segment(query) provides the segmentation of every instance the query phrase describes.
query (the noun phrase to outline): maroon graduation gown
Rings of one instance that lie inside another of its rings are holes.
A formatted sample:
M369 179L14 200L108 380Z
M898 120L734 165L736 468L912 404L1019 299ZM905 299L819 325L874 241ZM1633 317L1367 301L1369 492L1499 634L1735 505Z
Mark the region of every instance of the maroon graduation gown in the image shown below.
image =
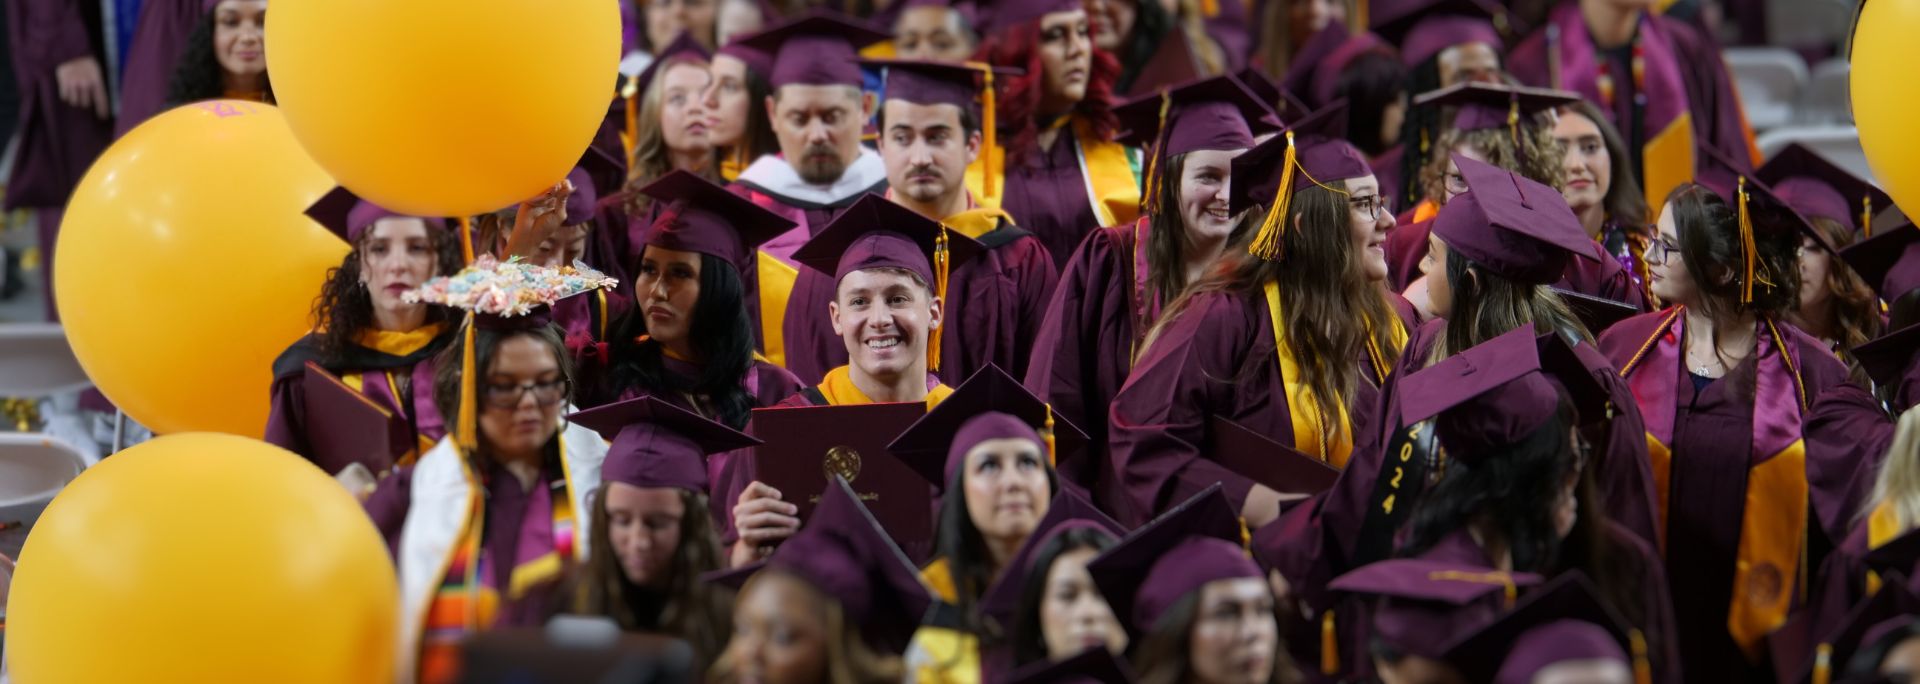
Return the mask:
M1015 378L1024 376L1045 319L1046 310L1059 279L1049 251L1029 232L1003 223L1000 227L977 238L987 250L960 266L949 277L949 291L944 303L941 356L937 376L955 387L987 364L994 364ZM844 344L838 344L839 356L844 362Z
M1823 392L1815 401L1807 423L1809 493L1813 511L1822 530L1831 540L1847 539L1851 528L1860 520L1861 508L1868 497L1893 440L1896 424L1873 395L1853 384L1845 383Z
M1055 464L1058 475L1090 492L1099 508L1126 523L1122 508L1129 501L1107 459L1109 404L1129 375L1136 342L1144 336L1160 303L1136 303L1146 271L1145 254L1135 249L1144 246L1145 219L1133 225L1095 229L1074 251L1060 278L1033 345L1023 385L1048 402L1056 413L1082 429L1090 438L1079 456Z
M1751 355L1723 376L1697 392L1686 368L1639 368L1636 373L1678 373L1670 450L1673 455L1668 483L1665 549L1671 595L1688 597L1674 606L1688 681L1747 681L1757 672L1728 630L1729 604L1738 589L1734 585L1736 557L1743 528L1755 430L1753 389L1759 371L1755 356ZM1847 369L1822 344L1784 322L1777 325L1788 341L1808 398L1847 381ZM1617 366L1626 367L1667 318L1667 312L1655 312L1620 321L1601 336L1600 348ZM1810 443L1805 446L1810 454L1817 447Z
M1077 152L1072 127L1060 130L1051 148L1035 151L1023 164L1009 164L1005 174L1000 207L1010 214L1017 225L1033 234L1052 257L1055 269L1064 269L1091 228L1102 224L1091 202Z
M1283 381L1267 300L1259 288L1249 292L1209 292L1192 297L1186 310L1165 326L1158 339L1144 353L1111 404L1110 465L1128 496L1127 509L1134 518L1121 520L1124 524L1137 525L1218 481L1236 510L1240 510L1254 482L1206 457L1210 417L1221 416L1288 446L1296 443L1289 401ZM1379 377L1363 348L1353 358L1365 377L1347 403L1353 435L1352 459L1370 452L1379 430L1376 418Z
M63 207L85 171L112 140L113 120L97 118L91 108L71 107L60 100L55 74L55 67L72 60L93 56L101 61L103 73L110 68L100 47L98 4L71 0L9 0L4 3L8 44L21 100L18 150L4 199L4 209ZM42 256L49 265L53 256L50 249Z
M801 266L789 297L782 327L786 367L805 383L819 383L827 371L847 363L847 357L843 340L832 331L828 308L834 297L836 284L832 276ZM885 192L885 179L863 192L853 193L832 204L818 204L784 197L745 181L737 181L733 187L755 202L799 223L809 237L816 235L843 210L869 192ZM753 319L758 326L759 316L754 314Z
M143 0L138 23L126 56L122 76L121 106L115 131L116 138L167 109L167 95L181 56L186 50L188 40L202 22L208 21L202 0Z
M367 394L384 407L403 415L416 432L416 441L436 442L447 434L443 415L433 398L434 357L453 341L455 333L451 327L434 341L416 352L402 356L357 346L343 354L341 359L327 360L320 357L316 335L310 334L293 344L276 359L273 368L274 378L270 387L270 412L262 439L311 460L315 458L307 439L305 394L306 362L313 361L332 374L363 373L378 377L367 383ZM388 373L407 380L412 401L397 400L384 376ZM337 469L318 463L332 475Z

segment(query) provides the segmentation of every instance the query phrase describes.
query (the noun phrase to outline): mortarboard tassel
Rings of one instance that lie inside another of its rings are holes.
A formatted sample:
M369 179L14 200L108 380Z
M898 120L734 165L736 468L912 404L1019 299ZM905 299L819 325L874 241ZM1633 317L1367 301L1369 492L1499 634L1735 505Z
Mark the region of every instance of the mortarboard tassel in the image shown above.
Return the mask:
M1631 629L1629 635L1634 679L1636 684L1651 684L1652 680L1651 668L1648 653L1648 647L1643 633L1638 629Z
M1475 573L1455 570L1429 572L1428 577L1429 581L1456 581L1500 585L1504 588L1505 608L1511 611L1518 596L1518 587L1509 573L1498 571Z
M1337 633L1335 625L1335 612L1330 606L1323 614L1321 622L1321 665L1320 670L1323 675L1332 676L1339 673Z
M969 61L968 65L983 69L984 76L982 98L982 110L981 125L983 133L983 145L986 156L982 177L983 204L990 206L998 206L999 193L996 184L996 176L1003 172L998 156L996 112L996 101L994 87L992 65Z
M1049 467L1057 467L1057 451L1054 412L1048 404L1046 408L1047 413L1042 431L1042 437L1048 452Z
M1832 645L1828 643L1820 643L1816 650L1816 657L1811 678L1812 684L1829 684L1831 677L1831 663Z
M471 222L470 217L462 215L457 218L459 230L459 237L464 264L471 265L475 259Z
M1736 194L1739 230L1743 251L1743 279L1740 304L1750 304L1753 300L1753 291L1756 278L1757 249L1748 204L1748 193L1746 187L1746 180L1744 176L1739 178Z
M1281 258L1283 249L1282 239L1287 229L1286 222L1294 181L1296 161L1296 149L1293 132L1288 130L1285 134L1287 141L1279 187L1259 230L1249 248L1249 253L1267 261L1274 261Z
M1863 232L1863 238L1872 238L1872 230L1871 223L1873 215L1873 210L1871 196L1863 196L1862 201L1862 211L1860 225Z
M1203 17L1207 19L1212 19L1218 17L1220 10L1220 0L1200 0L1199 5L1200 12Z
M639 99L638 76L629 77L620 94L625 100L623 144L626 162L631 166L633 162L633 157L638 144L639 129L638 125L639 111ZM743 144L735 147L744 148Z
M1512 142L1518 154L1524 156L1524 150L1521 146L1519 129L1520 113L1518 94L1516 93L1510 96L1510 106L1507 118L1507 124Z
M934 265L936 280L936 295L944 304L949 280L950 262L948 244L948 230L945 224L940 224L940 231L935 241L934 258ZM939 329L930 330L927 346L928 366L929 371L938 371L940 367L941 345L941 335Z
M1159 209L1159 195L1160 185L1158 175L1160 158L1165 146L1164 142L1167 136L1167 119L1171 102L1168 88L1163 87L1160 92L1160 105L1157 117L1158 123L1156 134L1149 153L1146 181L1146 192L1143 203L1149 214L1157 213Z
M1250 529L1244 516L1238 518L1239 527L1240 541L1242 547L1251 557L1251 536Z
M475 314L469 311L466 317L463 343L461 374L460 397L457 422L456 443L464 453L470 453L477 448L476 418L477 414L477 394L475 338Z

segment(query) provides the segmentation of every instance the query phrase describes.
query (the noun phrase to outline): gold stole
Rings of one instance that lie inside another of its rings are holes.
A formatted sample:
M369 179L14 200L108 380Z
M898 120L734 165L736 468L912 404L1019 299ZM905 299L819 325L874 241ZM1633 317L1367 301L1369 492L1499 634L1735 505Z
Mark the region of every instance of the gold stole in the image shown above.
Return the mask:
M1298 362L1286 341L1282 303L1277 282L1269 281L1263 286L1283 385L1292 424L1295 450L1312 455L1338 468L1344 468L1351 456L1353 429L1344 401L1334 402L1338 410L1338 429L1334 431L1334 444L1324 444L1321 438L1326 421L1313 401L1312 390L1302 381ZM1391 361L1369 337L1368 352L1377 377L1384 381L1391 369ZM1397 347L1405 347L1406 331L1395 317L1392 336Z
M1882 502L1873 509L1868 518L1868 550L1877 549L1905 532L1892 506L1888 503ZM1866 577L1866 596L1871 597L1879 591L1882 581L1878 574L1869 570Z
M1115 226L1131 223L1139 217L1140 189L1133 155L1126 147L1096 136L1091 125L1075 117L1065 117L1056 126L1071 123L1077 157L1090 203L1101 226ZM988 173L995 173L1001 187L1005 187L1004 149L984 152L966 169L965 180L968 190L982 207L997 208L1002 205L999 195L989 196L984 192L984 181Z
M445 330L445 323L432 323L410 331L402 332L368 329L356 335L355 342L361 346L395 356L407 356L427 346Z
M1012 217L1000 208L980 206L945 217L941 222L951 229L976 240L997 229L1003 219L1012 224Z
M950 604L957 603L957 588L952 573L948 558L938 558L921 570L920 576L923 581L935 594L940 599Z
M760 309L759 313L764 354L767 360L774 365L785 366L783 325L786 308L799 273L795 267L770 254L757 252L756 265L757 285Z
M822 382L817 388L830 405L860 405L877 403L858 388L851 379L849 367L843 365L827 372ZM928 390L925 401L930 411L952 393L953 389L943 384L939 384Z
M1682 111L1666 128L1643 143L1643 176L1646 180L1644 190L1648 205L1658 211L1664 204L1669 193L1681 184L1691 182L1695 176L1694 137L1690 112Z

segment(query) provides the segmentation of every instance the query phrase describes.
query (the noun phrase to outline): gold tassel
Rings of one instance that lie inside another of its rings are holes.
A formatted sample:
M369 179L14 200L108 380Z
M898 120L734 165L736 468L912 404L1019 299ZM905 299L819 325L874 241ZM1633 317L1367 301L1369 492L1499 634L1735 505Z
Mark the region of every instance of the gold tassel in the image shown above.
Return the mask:
M1743 279L1740 303L1744 305L1753 302L1753 291L1756 278L1757 249L1748 207L1748 196L1745 176L1739 178L1736 193L1739 232L1744 253L1743 264Z
M1812 684L1829 684L1831 677L1831 664L1832 646L1828 643L1820 643L1816 650L1816 659L1811 678Z
M477 448L477 394L475 338L476 315L470 310L466 317L463 341L460 394L456 431L456 443L465 453L470 453Z
M1251 534L1250 529L1244 516L1238 518L1240 541L1243 551L1247 552L1251 555Z
M934 254L934 265L936 280L936 295L944 304L948 286L950 265L948 228L942 223L936 240ZM928 366L930 371L938 371L940 367L941 345L940 329L929 330L929 338L927 346Z
M1294 133L1287 130L1283 166L1278 189L1259 230L1249 248L1249 253L1267 261L1274 261L1283 257L1283 237L1286 231L1287 215L1293 188L1295 168L1297 164Z
M982 113L981 122L985 160L982 171L982 180L983 204L990 206L999 206L997 200L999 193L996 182L996 177L1002 170L998 161L997 141L996 100L992 65L976 62L966 62L968 66L983 70Z
M1636 684L1651 684L1652 676L1647 644L1643 633L1638 628L1629 631L1630 644L1633 662L1633 672Z
M1861 228L1864 238L1872 238L1872 230L1871 223L1873 215L1873 209L1871 200L1871 196L1863 196L1862 201Z
M1323 613L1321 624L1321 671L1323 675L1332 676L1338 674L1341 669L1339 661L1337 634L1335 623L1335 610L1330 608Z
M459 236L464 263L470 265L475 261L475 255L470 217L463 215L457 218Z
M1516 151L1521 151L1521 146L1519 129L1520 111L1518 97L1517 93L1510 98L1510 107L1507 119L1507 125L1509 129L1511 138Z
M1157 117L1158 123L1155 138L1148 151L1149 155L1146 180L1146 191L1143 204L1149 214L1157 213L1159 209L1159 163L1167 132L1167 120L1171 103L1169 90L1164 86L1160 92L1160 105Z
M639 102L638 81L637 77L631 77L621 92L626 101L624 116L625 120L623 141L625 160L629 167L633 166L634 156L638 143L639 128L638 124L639 116ZM744 142L736 146L744 147Z
M1049 404L1046 408L1047 413L1042 431L1042 436L1048 455L1050 467L1057 467L1057 449L1054 414Z

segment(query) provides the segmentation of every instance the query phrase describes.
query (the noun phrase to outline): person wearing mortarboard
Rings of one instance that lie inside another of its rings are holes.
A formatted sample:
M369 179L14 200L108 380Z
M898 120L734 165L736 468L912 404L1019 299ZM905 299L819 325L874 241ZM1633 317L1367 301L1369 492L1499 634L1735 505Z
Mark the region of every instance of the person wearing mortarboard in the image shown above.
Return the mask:
M979 610L981 623L998 628L1000 638L983 652L983 667L989 681L997 681L996 673L1032 669L1049 662L1061 662L1085 651L1104 651L1117 658L1125 655L1130 644L1127 632L1095 584L1085 565L1097 554L1114 546L1127 531L1072 487L1061 488L1040 522L1008 562L1001 574L980 597Z
M1508 70L1523 84L1574 91L1598 106L1625 137L1630 158L1617 162L1630 166L1651 207L1659 207L1675 188L1691 181L1710 165L1695 149L1707 146L1726 156L1750 161L1759 156L1716 40L1684 22L1665 15L1649 0L1565 0L1552 10L1545 23L1508 53Z
M843 478L836 477L828 485L806 526L763 561L708 577L711 581L739 588L734 605L734 635L713 669L710 682L856 682L868 684L910 681L902 657L914 632L932 613L936 599L918 577L914 568Z
M706 455L755 445L759 441L656 397L643 396L570 415L567 421L589 427L611 442L601 469L600 486L591 499L589 549L577 605L582 612L612 617L623 630L659 633L685 640L692 647L697 673L715 661L731 632L732 604L718 586L700 580L702 575L722 569L726 561L709 511Z
M608 444L591 430L562 420L575 379L561 333L549 320L549 306L567 297L615 285L612 280L592 270L552 269L512 259L502 263L485 254L461 272L436 278L407 293L407 298L466 310L462 343L448 347L437 359L432 391L437 406L447 407L447 435L413 464L382 480L362 504L393 549L399 577L402 616L396 673L397 681L447 682L459 679L461 643L472 633L506 627L539 626L561 608L563 590L587 554L581 544L589 537L586 496L597 487Z
M885 39L886 35L820 11L743 39L741 44L770 56L767 78L773 92L765 103L781 152L758 158L735 179L734 190L794 221L799 227L763 245L757 285L760 297L762 351L772 360L794 372L803 382L816 383L833 367L829 348L833 335L818 314L833 297L833 285L795 263L794 251L865 194L886 189L885 169L878 154L861 146L861 133L873 105L863 94L864 76L856 60L856 49Z
M1276 599L1262 569L1249 556L1244 546L1245 528L1216 484L1170 510L1089 561L1086 568L1131 637L1133 669L1146 681L1172 681L1202 684L1256 683L1267 684L1297 680L1293 665L1281 647Z
M1892 206L1891 198L1870 182L1850 172L1803 145L1792 143L1778 152L1754 173L1756 178L1774 188L1782 200L1806 217L1818 236L1803 236L1799 258L1801 279L1800 302L1786 317L1808 334L1829 342L1834 352L1854 368L1854 381L1866 387L1871 381L1851 354L1851 349L1880 335L1883 323L1872 286L1837 256L1848 247L1873 236L1872 217Z
M889 177L888 198L981 242L987 249L980 257L952 272L941 346L942 356L931 369L945 379L962 380L990 363L1022 378L1058 277L1052 259L1036 237L1015 226L1010 215L975 196L964 184L968 167L996 147L993 121L982 116L993 111L992 84L1008 75L1004 69L988 75L985 65L875 59L864 63L881 74L886 96L880 107L878 147ZM999 193L1002 180L996 178L988 191ZM845 357L832 353L835 364Z
M1503 82L1504 47L1517 19L1496 0L1374 0L1368 16L1371 31L1390 45L1396 46L1408 74L1407 93L1415 95L1471 82L1496 83ZM1423 170L1433 159L1447 157L1448 150L1435 143L1446 127L1443 113L1438 105L1414 101L1407 109L1399 139L1403 152L1397 156L1401 168L1389 175L1402 184L1389 192L1398 206L1410 209L1427 196L1422 176ZM1417 215L1408 225L1427 217Z
M1447 650L1444 660L1460 671L1466 681L1494 684L1552 684L1556 682L1580 682L1588 684L1632 684L1663 680L1648 657L1646 637L1630 627L1605 602L1597 588L1582 573L1568 572L1534 591L1510 613L1458 639Z
M1371 409L1411 325L1411 310L1383 287L1386 271L1381 245L1394 222L1363 155L1342 140L1328 140L1291 130L1235 158L1230 166L1236 182L1220 214L1242 215L1252 237L1233 241L1221 262L1169 304L1144 341L1127 381L1110 402L1110 458L1134 513L1149 517L1214 482L1225 482L1225 495L1251 527L1258 528L1280 515L1281 493L1221 464L1203 446L1212 442L1210 420L1222 417L1338 469L1368 450L1377 431Z
M688 34L682 34L663 48L648 67L623 86L625 120L622 131L627 172L621 187L619 209L633 220L643 222L650 217L651 198L637 190L673 171L682 170L709 178L718 178L718 156L711 138L712 118L706 107L711 77L709 65L714 55Z
M771 114L764 101L773 93L768 81L774 57L751 45L742 36L725 43L713 53L709 66L710 79L705 105L711 119L709 137L715 148L721 180L732 182L753 162L764 156L779 153L780 147L771 125ZM729 0L729 2L747 2L752 0Z
M926 60L957 63L970 59L978 48L979 36L975 29L977 12L973 0L903 0L901 9L891 25L893 56L905 60Z
M940 354L939 330L944 323L945 297L951 272L982 251L978 242L873 193L862 197L793 255L835 289L830 303L808 314L833 329L850 361L827 372L822 381L776 403L776 407L833 406L923 401L930 410L953 392L927 369ZM758 556L761 548L791 536L798 523L795 506L783 501L779 492L756 480L753 458L732 458L714 481L729 512L722 532L737 566Z
M1128 138L1150 148L1148 199L1141 217L1126 225L1098 229L1075 251L1050 302L1023 381L1073 423L1087 426L1093 445L1081 459L1060 464L1062 477L1092 491L1096 502L1125 523L1142 523L1151 510L1129 511L1136 504L1105 457L1108 442L1106 410L1125 381L1147 335L1165 308L1227 252L1230 238L1242 223L1229 209L1230 159L1254 145L1255 135L1280 129L1264 105L1233 78L1221 75L1129 102L1119 110L1130 129Z
M1651 211L1630 164L1631 159L1624 138L1596 105L1584 99L1557 107L1553 138L1564 153L1565 186L1560 190L1588 236L1594 239L1628 274L1643 295L1650 276L1644 257L1653 232ZM1647 306L1659 309L1660 303L1647 297Z
M304 456L331 475L358 461L377 473L395 465L407 465L447 434L444 414L434 398L435 356L454 339L453 317L446 307L404 300L403 295L433 278L457 272L461 267L459 237L444 219L402 215L366 202L340 187L309 207L306 213L351 246L339 267L331 270L316 300L314 330L291 345L273 363L272 403L263 439ZM310 438L316 430L325 430L333 416L310 416L307 383L328 381L310 376L309 362L403 422L411 432L393 454L321 453Z
M1687 679L1745 678L1757 668L1762 636L1783 624L1790 607L1803 600L1808 571L1810 496L1807 464L1824 459L1818 443L1804 439L1810 402L1821 393L1847 380L1847 369L1821 343L1778 318L1796 301L1797 267L1793 252L1812 227L1765 186L1725 159L1703 182L1677 190L1659 213L1658 236L1648 252L1652 293L1672 308L1622 320L1600 336L1599 345L1631 388L1645 425L1653 482L1666 484L1655 493L1672 595L1689 597L1675 606Z
M683 34L689 35L707 50L712 50L718 44L716 40L719 15L719 3L711 0L620 0L622 5L623 33L623 58L620 63L620 74L630 77L649 67L675 38Z
M1023 75L1008 78L996 102L1002 152L988 154L1004 163L1000 169L969 170L968 187L978 197L984 197L987 178L1006 182L999 203L1023 229L1035 234L1061 269L1086 235L1100 227L1130 224L1140 215L1139 158L1115 137L1123 128L1112 111L1119 64L1112 54L1094 45L1091 22L1080 0L998 0L978 5L982 38L978 60L997 66L1022 69Z

